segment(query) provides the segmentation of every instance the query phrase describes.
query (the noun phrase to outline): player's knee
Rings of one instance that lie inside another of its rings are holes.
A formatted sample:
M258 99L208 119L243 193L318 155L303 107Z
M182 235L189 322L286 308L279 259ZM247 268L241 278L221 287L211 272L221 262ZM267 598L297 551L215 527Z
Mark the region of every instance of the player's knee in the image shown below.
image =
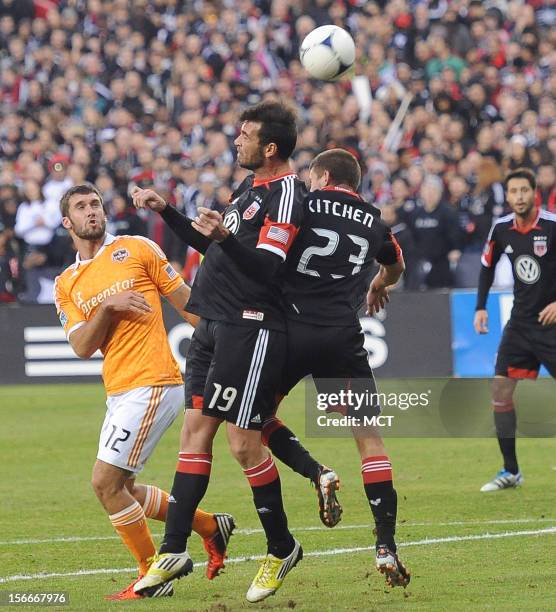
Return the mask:
M261 459L263 448L261 444L255 445L249 439L238 437L230 439L230 449L233 456L244 469L254 466L261 462L264 458ZM268 450L263 453L268 455Z
M105 475L93 472L91 483L93 489L97 497L101 502L104 500L109 499L121 491L121 486L116 482L106 477Z
M492 383L492 399L494 404L506 403L510 403L512 400L516 382L512 379L504 377L495 377Z

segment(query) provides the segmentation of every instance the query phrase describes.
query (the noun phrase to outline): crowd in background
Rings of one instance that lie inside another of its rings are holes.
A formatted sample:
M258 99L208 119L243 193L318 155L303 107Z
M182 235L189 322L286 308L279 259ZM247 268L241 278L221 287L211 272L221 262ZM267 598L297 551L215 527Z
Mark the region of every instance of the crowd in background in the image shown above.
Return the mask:
M551 0L313 0L0 0L0 301L50 301L52 278L76 257L60 222L59 197L69 186L87 180L95 183L104 194L111 233L146 235L157 241L188 280L194 274L195 256L173 238L157 215L139 216L130 206L129 189L131 185L152 186L191 217L200 204L222 212L245 172L236 166L233 142L241 109L268 98L279 98L297 107L300 138L292 163L302 178L307 179L309 162L316 153L333 146L345 147L358 156L363 170L362 195L379 208L404 249L407 265L404 287L410 289L476 286L481 248L493 219L505 213L503 175L520 165L535 169L538 179L537 205L556 212L556 7ZM331 22L350 30L357 44L355 79L327 84L310 79L298 61L299 44L312 28ZM398 129L395 115L408 106Z

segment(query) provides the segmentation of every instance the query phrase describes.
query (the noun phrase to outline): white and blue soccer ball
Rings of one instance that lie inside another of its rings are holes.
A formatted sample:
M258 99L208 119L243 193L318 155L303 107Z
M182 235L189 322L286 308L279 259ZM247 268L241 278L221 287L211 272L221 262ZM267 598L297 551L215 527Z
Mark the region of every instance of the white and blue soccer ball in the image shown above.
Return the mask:
M324 25L313 30L304 39L300 47L300 61L309 74L317 79L328 81L334 81L345 75L351 68L355 60L355 45L351 36L346 30L334 25Z

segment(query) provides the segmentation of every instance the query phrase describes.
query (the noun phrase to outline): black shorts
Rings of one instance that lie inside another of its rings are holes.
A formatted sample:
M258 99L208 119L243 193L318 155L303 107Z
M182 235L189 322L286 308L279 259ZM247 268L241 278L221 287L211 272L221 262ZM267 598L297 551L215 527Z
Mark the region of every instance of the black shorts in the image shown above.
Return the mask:
M260 430L265 418L273 414L282 376L286 352L286 334L280 331L235 325L227 322L201 319L192 337L187 356L185 379L185 407L202 409L203 414L225 420L245 429Z
M364 347L364 334L360 326L320 326L288 320L288 344L286 364L282 386L282 394L286 395L298 382L308 375L312 375L319 393L337 393L342 390L351 390L360 393L366 393L372 399L356 412L348 405L345 410L328 410L341 412L351 416L372 416L380 414L380 406L376 400L377 388L372 369L369 365L367 351Z
M552 377L556 377L556 325L543 327L539 324L518 322L510 320L504 330L501 342L498 351L495 370L496 375L519 379L529 378L534 380L538 375L540 366L544 365Z

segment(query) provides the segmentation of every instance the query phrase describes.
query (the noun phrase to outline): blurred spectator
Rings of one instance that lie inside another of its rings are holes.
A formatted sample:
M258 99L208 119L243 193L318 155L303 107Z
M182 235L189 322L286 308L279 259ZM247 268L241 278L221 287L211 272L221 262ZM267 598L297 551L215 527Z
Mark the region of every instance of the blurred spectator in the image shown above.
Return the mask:
M537 206L547 209L551 212L556 213L556 169L554 164L543 164L539 169L537 176L537 192L536 196Z
M109 214L107 228L109 233L116 235L134 235L147 236L147 225L141 217L137 213L136 209L132 206L128 206L126 199L117 193L111 200L111 214Z
M419 203L409 217L409 223L415 239L420 279L419 288L444 288L453 286L453 270L458 261L461 254L461 237L455 213L443 199L443 187L440 179L429 174L424 180L420 189Z

